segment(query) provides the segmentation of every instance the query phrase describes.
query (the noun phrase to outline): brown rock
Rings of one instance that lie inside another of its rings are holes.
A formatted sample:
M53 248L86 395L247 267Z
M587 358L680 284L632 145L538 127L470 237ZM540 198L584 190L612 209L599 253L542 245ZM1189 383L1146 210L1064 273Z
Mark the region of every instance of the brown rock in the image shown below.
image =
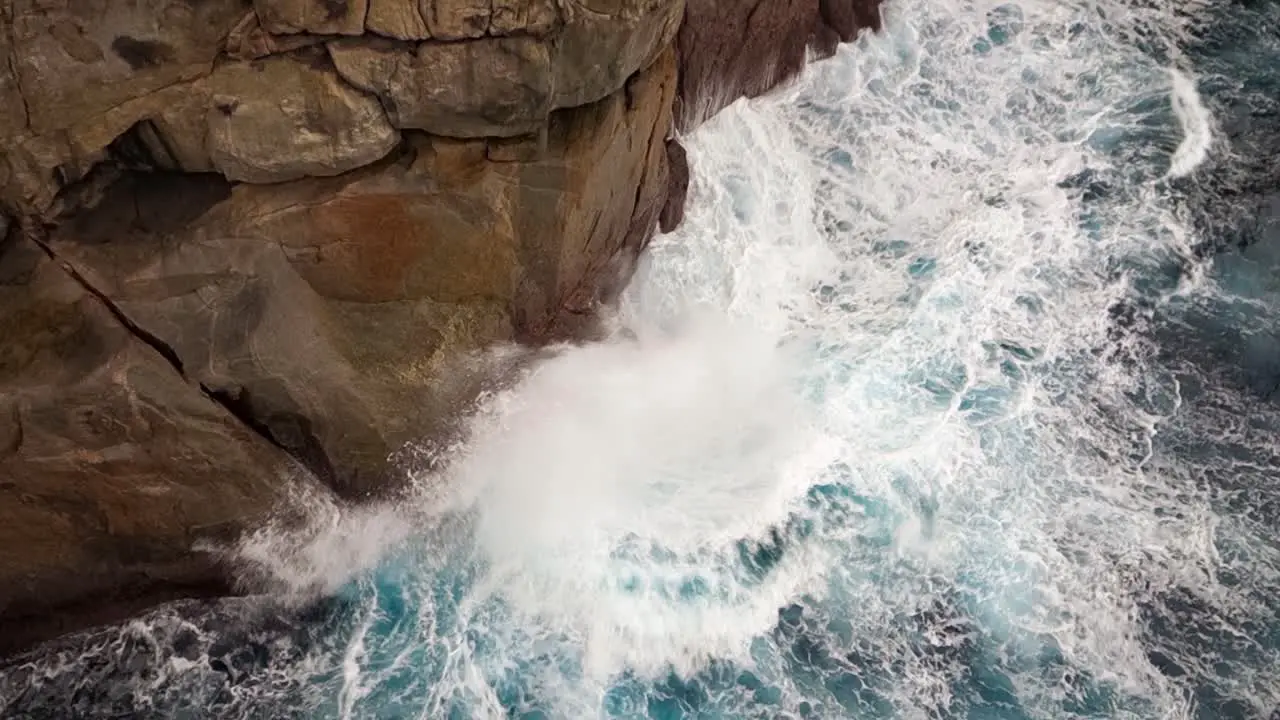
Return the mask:
M678 36L682 75L679 127L687 132L740 97L754 97L766 92L800 71L805 64L807 45L818 14L818 0L709 0L689 3Z
M588 323L595 304L615 291L635 253L652 233L667 190L665 140L676 85L674 55L668 53L627 87L595 105L553 114L545 149L535 160L489 161L487 142L450 140L413 133L406 154L340 177L230 188L216 178L134 176L53 236L53 247L141 328L171 348L189 375L343 494L355 498L389 487L387 457L403 443L442 429L458 403L468 401L469 374L443 370L469 351L517 337L538 341L573 333ZM177 213L184 200L203 196L207 205Z
M209 72L223 39L244 14L240 0L209 0L201 3L188 0L139 0L127 4L105 0L14 0L12 7L12 60L25 98L32 133L41 134L72 127L125 102Z
M28 113L25 100L20 89L18 76L14 70L14 50L10 33L8 29L12 27L12 7L7 2L0 10L0 57L3 61L0 65L0 137L11 138L25 131L28 125ZM0 174L0 188L6 184L5 178Z
M510 0L495 7L499 33L520 33L520 37L488 37L454 42L430 41L414 45L351 39L328 44L335 65L346 81L381 98L394 126L405 129L420 129L438 135L463 138L523 136L540 132L552 110L591 104L617 91L631 75L649 65L674 37L683 9L683 0L621 0L593 9L572 4L561 31L541 40L535 35L552 30L561 20L550 5ZM427 19L433 39L458 36L457 27L446 36ZM435 5L439 13L447 5Z
M825 25L835 31L841 42L852 42L861 30L866 29L877 31L881 28L882 22L880 14L880 0L820 0L820 16Z
M281 35L273 35L263 28L256 13L251 11L245 14L241 21L230 32L225 42L225 51L228 57L241 60L251 60L282 53L325 42L328 38L322 36L305 34Z
M328 46L335 65L346 81L383 99L392 123L399 128L424 130L434 134L463 138L492 136L507 137L537 132L551 109L552 81L550 49L546 44L530 38L490 38L465 42L424 42L413 48L387 44L374 45L361 41L337 41Z
M490 24L491 0L422 0L421 12L431 37L438 40L451 41L483 37L487 32Z
M209 73L224 36L244 13L240 0L211 0L194 4L186 0L141 0L123 5L102 0L17 0L0 10L0 47L8 60L0 71L0 99L5 107L0 129L6 151L0 154L0 205L16 215L45 213L60 190L84 177L91 168L107 156L107 146L141 120L159 113L185 91L186 82Z
M365 27L371 32L402 40L421 40L432 39L451 41L479 38L487 35L494 36L520 35L545 38L560 26L556 0L371 0Z
M659 228L661 233L669 233L676 229L683 221L690 179L690 169L685 149L678 140L673 138L666 141L666 151L669 170L669 184L663 208L659 217Z
M537 162L505 166L519 173L520 185L514 222L521 232L522 264L524 272L513 309L514 324L519 337L532 342L573 336L589 325L599 304L610 301L623 288L638 254L654 233L667 189L665 139L670 132L677 73L675 53L669 50L619 92L594 105L553 115L547 154Z
M759 96L798 74L804 67L807 50L811 47L821 56L834 52L836 39L851 40L861 28L879 28L879 0L708 0L688 4L677 40L681 61L681 89L677 126L683 131L690 130L739 98Z
M493 0L489 29L489 34L496 36L516 34L527 34L537 37L547 36L561 25L561 18L555 0Z
M308 33L316 34L358 35L364 33L364 22L368 7L368 0L253 0L255 10L264 28L269 32L276 34Z
M315 62L305 65L293 58L276 56L252 63L224 63L208 80L211 107L207 108L208 146L212 166L229 179L257 183L281 182L308 176L332 176L375 162L395 147L399 138L378 101L341 81L333 70Z
M684 12L684 2L679 0L595 0L579 4L569 3L565 28L555 41L554 64L554 108L574 107L595 101L613 92L631 75L650 64L673 40Z
M370 32L402 40L425 40L431 37L417 0L369 0L369 9L365 21L365 27Z
M159 352L138 339L98 300L26 240L15 240L0 250L0 331L6 339L0 350L0 615L5 645L23 641L30 620L121 602L134 608L204 586L227 585L225 571L193 546L202 541L225 541L287 506L292 471L286 457L183 379ZM65 630L84 621L66 618Z

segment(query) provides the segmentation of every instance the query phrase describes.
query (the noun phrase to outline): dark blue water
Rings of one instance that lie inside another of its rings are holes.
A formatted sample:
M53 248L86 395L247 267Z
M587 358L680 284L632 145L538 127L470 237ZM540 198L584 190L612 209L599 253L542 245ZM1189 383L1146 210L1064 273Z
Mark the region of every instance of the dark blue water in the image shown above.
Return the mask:
M827 165L810 190L820 202L801 211L838 259L807 286L810 363L801 394L836 418L846 398L854 417L839 435L854 451L827 464L776 520L739 538L698 547L635 535L611 548L598 584L584 581L565 615L492 585L494 577L533 582L544 576L504 568L473 512L428 526L327 597L287 606L261 598L175 604L131 623L64 639L0 666L0 708L14 718L404 718L1059 718L1274 718L1280 699L1280 79L1280 2L1236 2L1185 14L1185 32L1162 32L1133 14L1179 15L1161 3L1102 3L1055 14L1052 4L952 6L924 1L892 7L919 13L916 32L858 49L866 64L819 73L786 116L805 127L799 147ZM1104 41L1133 49L1156 69L1172 63L1191 73L1216 124L1214 148L1188 178L1163 178L1184 135L1165 87L1106 105L1117 120L1083 131L1071 108L1119 83L1113 52L1062 51L1070 82L1038 82L1054 70L1052 47ZM1025 146L1031 168L1054 134L1080 138L1088 159L1055 183L1071 204L1021 200L1018 177L983 177L972 196L930 190L930 184L966 177L986 131L997 159ZM690 624L691 650L640 630L693 617L707 625L731 619L749 629L737 651L719 650L716 634ZM730 203L735 223L765 225L752 178L725 175L726 192L694 201ZM662 248L639 285L689 271L679 260L699 253L693 235L712 226L695 208L683 247ZM957 18L979 18L964 54L928 56L922 48ZM1185 241L1120 253L1116 237L1146 227L1157 237L1181 229ZM972 212L930 214L919 206L958 200L992 209L973 231L953 232ZM903 147L932 146L892 167L867 167L900 134L915 134ZM876 182L906 198L912 224L882 214ZM837 82L854 83L878 109L854 118ZM1062 218L1098 249L1091 254L1057 239ZM976 114L987 90L1009 96L999 114ZM760 598L775 599L759 629L748 616ZM958 88L946 65L973 67ZM704 168L721 160L693 142ZM618 626L601 635L588 626L601 618ZM635 614L619 615L628 598L642 598ZM1072 320L1098 309L1099 325ZM890 13L890 33L910 24ZM730 274L705 260L702 272ZM914 79L899 83L898 61ZM1010 250L1012 235L1032 239Z

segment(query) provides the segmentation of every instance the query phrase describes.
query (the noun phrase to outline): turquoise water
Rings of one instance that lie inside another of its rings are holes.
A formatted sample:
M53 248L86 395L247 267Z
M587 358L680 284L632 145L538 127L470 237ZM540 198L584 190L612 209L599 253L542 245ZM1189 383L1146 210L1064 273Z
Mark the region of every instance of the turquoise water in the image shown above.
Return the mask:
M482 718L1271 718L1280 702L1280 492L1277 488L1280 369L1280 198L1272 153L1280 148L1280 3L889 1L886 33L849 48L779 96L730 109L687 140L697 176L686 226L655 242L617 312L617 339L559 353L480 405L467 443L444 453L445 472L419 475L420 500L356 513L318 506L316 529L301 536L265 529L238 549L244 567L269 580L275 596L169 606L133 622L54 643L0 670L0 700L11 717Z

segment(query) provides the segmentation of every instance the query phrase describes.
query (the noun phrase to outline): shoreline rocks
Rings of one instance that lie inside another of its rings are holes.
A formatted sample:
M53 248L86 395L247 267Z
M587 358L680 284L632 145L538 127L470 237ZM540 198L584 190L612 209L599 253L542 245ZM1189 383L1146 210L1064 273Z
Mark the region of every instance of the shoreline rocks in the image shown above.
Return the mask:
M127 12L104 0L16 0L0 16L0 310L0 561L0 654L175 597L226 592L235 573L193 548L230 539L291 508L292 487L358 502L396 492L400 475L391 458L408 441L449 435L485 378L459 360L498 343L537 344L589 336L599 307L613 301L649 239L680 224L690 175L678 136L741 96L757 96L798 73L809 54L820 55L879 22L877 0L343 0L143 0Z

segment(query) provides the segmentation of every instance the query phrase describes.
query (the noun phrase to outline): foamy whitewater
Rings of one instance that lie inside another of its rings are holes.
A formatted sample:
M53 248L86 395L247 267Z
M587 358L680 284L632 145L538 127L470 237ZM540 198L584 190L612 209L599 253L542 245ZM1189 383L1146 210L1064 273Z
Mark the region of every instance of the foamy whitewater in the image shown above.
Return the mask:
M616 314L611 341L559 350L507 389L482 397L467 441L440 454L444 471L418 474L419 500L352 513L317 505L315 529L304 536L266 528L237 550L240 561L293 602L265 598L177 604L126 624L55 643L2 669L0 703L12 717L475 718L1269 718L1280 703L1280 509L1277 387L1280 376L1280 199L1253 159L1280 128L1280 8L1166 0L888 0L884 34L864 37L774 97L731 107L685 140L696 176L685 226L654 241Z

